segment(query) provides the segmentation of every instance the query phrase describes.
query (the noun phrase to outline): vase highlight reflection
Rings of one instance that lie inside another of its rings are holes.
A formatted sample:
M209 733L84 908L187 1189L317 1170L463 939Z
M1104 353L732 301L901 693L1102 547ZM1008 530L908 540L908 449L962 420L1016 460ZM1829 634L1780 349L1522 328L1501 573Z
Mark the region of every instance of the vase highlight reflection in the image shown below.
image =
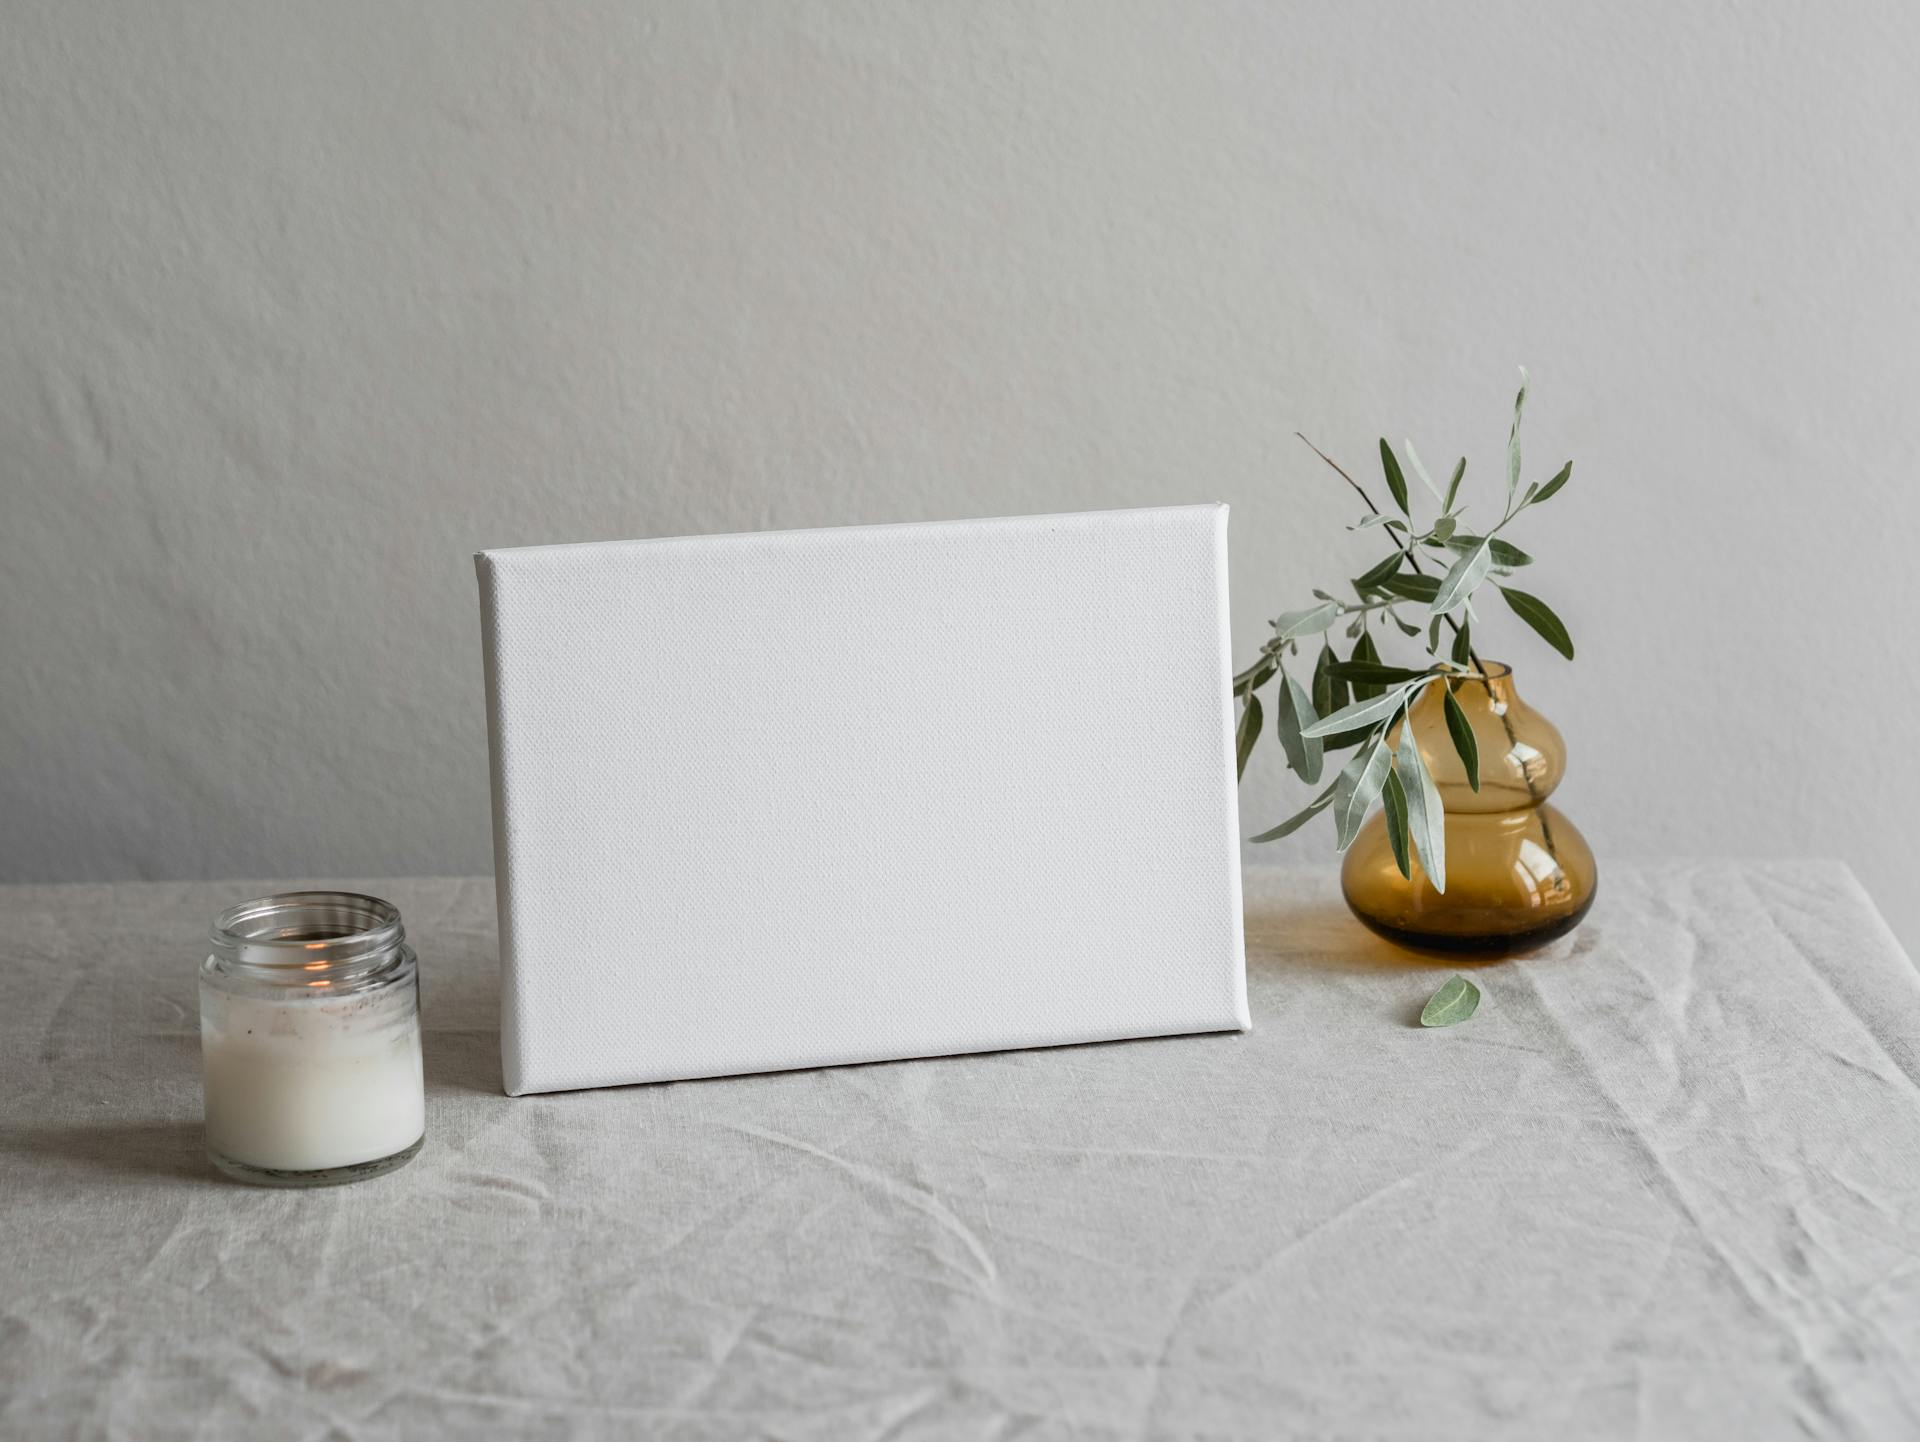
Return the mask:
M1483 674L1456 683L1454 695L1473 729L1480 759L1480 790L1473 791L1446 727L1441 684L1427 686L1409 712L1414 738L1444 802L1447 888L1443 895L1432 886L1416 856L1411 859L1411 878L1402 876L1394 858L1384 812L1376 812L1352 842L1342 867L1343 894L1356 916L1374 932L1410 947L1500 956L1530 949L1569 932L1584 918L1595 896L1598 870L1591 850L1576 828L1546 799L1565 774L1565 743L1556 727L1517 696L1508 666L1485 662ZM1387 739L1397 745L1400 726Z

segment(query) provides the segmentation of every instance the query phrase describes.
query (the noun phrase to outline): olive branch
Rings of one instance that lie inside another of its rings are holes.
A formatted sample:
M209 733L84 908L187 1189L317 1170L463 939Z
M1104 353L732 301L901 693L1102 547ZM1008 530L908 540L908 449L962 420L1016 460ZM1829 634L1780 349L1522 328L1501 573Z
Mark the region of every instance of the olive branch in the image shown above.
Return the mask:
M1360 483L1303 435L1299 438L1351 486L1369 510L1350 530L1380 530L1393 549L1381 561L1350 581L1352 601L1314 588L1316 604L1278 616L1257 660L1234 678L1233 691L1243 702L1236 730L1237 768L1241 776L1263 728L1265 711L1258 692L1272 682L1274 726L1290 771L1312 786L1321 782L1326 751L1355 750L1332 784L1286 821L1250 839L1271 842L1298 830L1324 809L1333 811L1338 851L1346 851L1376 802L1384 805L1391 847L1402 875L1410 877L1415 850L1437 890L1446 888L1444 807L1408 725L1402 725L1396 747L1387 738L1429 686L1441 684L1447 729L1473 791L1481 784L1477 740L1454 692L1464 678L1487 676L1473 645L1476 595L1490 582L1512 612L1570 661L1575 653L1567 628L1545 601L1506 582L1534 559L1501 534L1524 512L1556 495L1571 479L1571 460L1548 480L1521 487L1520 426L1529 384L1523 367L1508 444L1506 492L1500 520L1484 532L1462 530L1465 457L1458 461L1444 490L1432 480L1409 439L1404 444L1408 463L1439 507L1434 521L1419 530L1400 459L1384 437L1378 446L1393 510L1383 510ZM1405 639L1423 638L1427 664L1417 668L1386 664L1372 638L1375 619L1389 620ZM1321 649L1307 682L1289 674L1288 663L1313 636L1321 636ZM1347 659L1336 655L1329 633L1342 622L1353 645ZM1403 616L1402 606L1423 607L1424 626ZM1448 566L1437 577L1422 566L1423 557Z

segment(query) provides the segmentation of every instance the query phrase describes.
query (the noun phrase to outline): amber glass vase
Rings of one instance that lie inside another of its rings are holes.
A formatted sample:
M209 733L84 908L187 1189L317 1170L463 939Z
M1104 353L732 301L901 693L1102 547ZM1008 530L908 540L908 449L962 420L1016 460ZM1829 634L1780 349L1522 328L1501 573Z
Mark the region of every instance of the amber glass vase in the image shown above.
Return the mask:
M1410 947L1500 956L1530 949L1574 929L1585 916L1596 894L1597 870L1593 854L1578 830L1547 799L1565 773L1565 744L1556 727L1516 695L1509 666L1486 662L1483 676L1455 682L1455 696L1475 733L1480 764L1480 789L1473 791L1447 730L1440 684L1428 686L1411 709L1407 722L1444 802L1448 888L1444 894L1435 889L1415 857L1410 879L1401 875L1393 854L1383 812L1375 812L1348 849L1342 871L1343 894L1356 916L1377 933ZM1398 726L1388 740L1398 745Z

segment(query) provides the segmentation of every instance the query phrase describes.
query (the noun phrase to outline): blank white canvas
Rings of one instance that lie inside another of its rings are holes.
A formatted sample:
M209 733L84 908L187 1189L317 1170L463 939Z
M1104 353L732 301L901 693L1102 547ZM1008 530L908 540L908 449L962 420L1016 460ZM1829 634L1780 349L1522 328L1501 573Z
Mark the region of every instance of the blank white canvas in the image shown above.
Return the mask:
M518 1093L1247 1027L1240 902L1224 505L1087 514L493 550L478 556L492 748L503 975L502 1053L506 1091Z

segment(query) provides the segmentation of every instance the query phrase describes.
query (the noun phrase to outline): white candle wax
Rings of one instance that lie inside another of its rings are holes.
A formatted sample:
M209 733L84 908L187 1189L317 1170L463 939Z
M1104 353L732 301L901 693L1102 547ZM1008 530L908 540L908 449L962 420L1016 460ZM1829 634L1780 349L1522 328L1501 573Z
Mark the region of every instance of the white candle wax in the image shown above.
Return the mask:
M208 1142L215 1151L246 1166L275 1171L317 1171L379 1160L403 1151L424 1135L422 1056L414 989L409 986L335 998L313 989L268 998L211 991L203 1001L202 1024L205 1114Z

